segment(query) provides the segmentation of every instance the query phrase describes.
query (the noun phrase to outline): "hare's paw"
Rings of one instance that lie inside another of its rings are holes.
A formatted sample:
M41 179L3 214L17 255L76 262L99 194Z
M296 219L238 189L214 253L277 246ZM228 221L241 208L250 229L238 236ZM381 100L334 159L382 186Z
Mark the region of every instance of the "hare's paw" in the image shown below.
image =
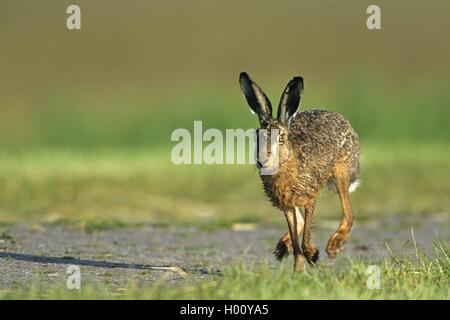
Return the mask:
M303 246L302 245L302 250L307 262L311 265L315 265L319 259L319 250L314 246L309 247Z
M277 244L273 252L273 253L278 261L280 261L285 257L289 255L291 251L291 245L290 240L287 244L282 237Z
M331 258L335 258L344 248L344 246L349 235L338 232L338 233L333 234L330 238L327 245L326 251L329 257Z

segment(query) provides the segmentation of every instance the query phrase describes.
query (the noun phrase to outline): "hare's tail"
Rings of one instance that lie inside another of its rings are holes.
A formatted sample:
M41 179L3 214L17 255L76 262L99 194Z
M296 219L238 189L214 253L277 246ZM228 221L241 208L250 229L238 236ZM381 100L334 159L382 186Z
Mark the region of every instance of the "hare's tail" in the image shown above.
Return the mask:
M349 187L349 192L351 193L353 192L360 186L361 182L359 179L355 179L357 180L352 181ZM328 189L333 192L337 192L337 190L336 185L334 181L333 181L328 184Z
M354 181L350 184L349 188L349 192L351 193L355 191L360 185L361 183L359 179L358 179Z

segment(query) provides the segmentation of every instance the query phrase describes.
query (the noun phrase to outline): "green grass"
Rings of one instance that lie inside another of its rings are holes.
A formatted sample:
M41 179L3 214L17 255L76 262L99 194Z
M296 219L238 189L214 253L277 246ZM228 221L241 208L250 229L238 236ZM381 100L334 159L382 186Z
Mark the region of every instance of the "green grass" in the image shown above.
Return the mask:
M71 221L92 226L92 230L131 224L148 223L163 225L169 223L199 223L205 225L225 225L245 220L256 222L278 223L278 218L263 196L256 170L250 165L174 166L170 160L171 141L170 134L176 128L192 129L194 120L203 120L203 128L249 128L257 126L257 119L250 113L238 88L222 90L213 86L167 97L163 100L145 100L139 90L119 99L89 96L82 92L73 92L68 96L54 95L40 101L27 112L5 112L0 121L0 222L36 221L40 222ZM354 209L360 219L374 216L405 213L446 212L450 211L450 181L444 178L450 174L450 129L446 120L450 118L450 102L445 83L403 83L393 91L392 84L359 73L349 74L334 86L324 91L319 84L310 88L302 101L302 109L320 106L342 113L348 118L360 136L361 143L362 187L351 197ZM334 195L323 192L318 209L320 215L331 216L338 214L338 202ZM278 97L279 88L273 89L269 86L269 95Z
M4 223L25 222L72 223L88 230L123 227L147 223L160 225L193 223L207 227L225 226L240 222L276 224L283 223L264 197L256 170L251 165L177 166L170 162L170 150L144 151L109 150L93 152L77 152L70 150L42 150L37 152L27 152L15 154L5 153L0 156L0 183L3 187L0 196L0 220ZM450 208L449 198L450 182L445 178L450 172L448 157L450 149L448 145L395 144L391 146L367 143L362 145L362 187L352 195L353 206L359 219L396 214L420 214L426 212L448 212ZM339 204L336 195L325 191L317 203L320 216L331 217L339 215Z
M203 120L203 128L249 128L257 126L257 119L250 113L238 88L222 90L213 86L172 95L162 100L145 100L139 90L119 99L90 96L82 92L72 92L69 96L53 95L41 100L28 111L5 112L0 121L0 222L36 221L45 222L71 221L93 230L145 223L164 225L179 222L184 224L193 222L205 225L228 225L241 220L262 223L280 223L278 218L263 196L256 170L251 166L224 165L220 166L174 166L170 160L171 141L170 134L176 128L192 129L194 120ZM444 178L449 175L450 129L446 121L450 116L449 99L445 82L439 84L424 82L419 87L414 83L406 82L392 90L392 84L360 73L348 74L333 87L324 91L319 84L310 88L302 101L302 109L320 106L345 114L361 138L362 187L351 197L354 209L360 219L376 216L405 213L446 212L450 211L450 181ZM319 215L332 216L338 214L338 202L333 194L323 193L318 205ZM269 86L269 94L277 96L280 89Z
M37 283L26 288L18 288L0 291L0 296L4 299L450 299L450 244L443 242L436 242L433 247L433 254L427 255L418 251L415 256L393 256L391 261L381 261L371 264L380 267L380 289L368 289L367 284L369 275L368 264L363 261L348 260L334 266L319 266L302 274L293 274L290 260L274 270L266 265L248 264L233 265L225 269L222 276L216 276L207 281L187 281L180 285L169 285L155 282L151 285L138 285L131 280L128 284L115 291L105 285L101 286L83 285L81 289L71 291L63 287L45 287Z
M193 130L193 120L202 120L204 129L251 128L257 126L257 118L249 112L245 100L237 87L230 92L208 85L208 88L197 87L184 94L165 97L164 101L143 101L142 93L130 93L120 99L114 99L114 96L102 97L106 102L79 92L68 97L53 96L46 99L25 112L5 112L0 120L0 145L3 151L19 151L50 148L83 150L116 149L126 150L145 149L155 150L172 146L170 135L175 128L187 128ZM447 93L450 82L439 84L428 84L418 89L415 84L401 84L393 91L389 84L363 76L353 76L345 79L330 91L324 92L320 85L309 89L302 100L300 110L315 108L324 108L341 113L350 121L360 136L361 140L389 145L393 143L448 143L450 139L450 129L446 121L450 116L450 99ZM282 88L269 89L275 106Z

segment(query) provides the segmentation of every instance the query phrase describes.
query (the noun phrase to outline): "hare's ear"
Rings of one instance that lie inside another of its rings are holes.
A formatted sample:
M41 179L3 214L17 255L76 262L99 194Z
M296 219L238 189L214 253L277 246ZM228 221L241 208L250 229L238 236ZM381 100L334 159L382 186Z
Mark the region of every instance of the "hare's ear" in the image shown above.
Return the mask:
M289 119L297 112L299 105L304 86L302 77L294 77L287 85L281 97L280 102L278 107L277 118L284 123L288 123Z
M261 122L272 117L272 108L271 104L269 100L265 94L259 86L251 80L247 73L242 72L239 79L240 85L241 90L245 96L246 100L252 111L258 115Z

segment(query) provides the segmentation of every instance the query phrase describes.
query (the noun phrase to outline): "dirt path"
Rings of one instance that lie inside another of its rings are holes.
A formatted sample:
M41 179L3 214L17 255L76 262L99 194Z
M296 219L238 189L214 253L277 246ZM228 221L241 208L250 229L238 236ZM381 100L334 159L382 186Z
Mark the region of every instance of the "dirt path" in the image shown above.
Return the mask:
M285 231L281 228L269 228L247 225L247 230L242 230L242 226L205 232L200 231L195 228L163 228L149 227L108 230L89 233L58 225L27 225L22 224L0 228L0 289L29 285L34 281L57 285L64 285L68 276L67 269L70 264L79 266L83 283L102 283L115 288L120 288L131 278L142 285L157 281L168 283L175 283L188 279L204 279L220 273L224 266L234 261L246 261L267 262L275 268L278 264L270 254L279 236ZM360 221L355 229L345 251L342 256L372 260L388 257L385 241L395 250L407 247L411 237L411 227L414 227L415 238L419 246L426 249L439 236L444 239L450 238L447 214L410 217L405 216L376 221ZM315 227L315 239L321 251L321 263L331 263L325 256L324 249L328 237L336 226L338 221L323 221ZM158 270L157 267L178 267L182 269Z

